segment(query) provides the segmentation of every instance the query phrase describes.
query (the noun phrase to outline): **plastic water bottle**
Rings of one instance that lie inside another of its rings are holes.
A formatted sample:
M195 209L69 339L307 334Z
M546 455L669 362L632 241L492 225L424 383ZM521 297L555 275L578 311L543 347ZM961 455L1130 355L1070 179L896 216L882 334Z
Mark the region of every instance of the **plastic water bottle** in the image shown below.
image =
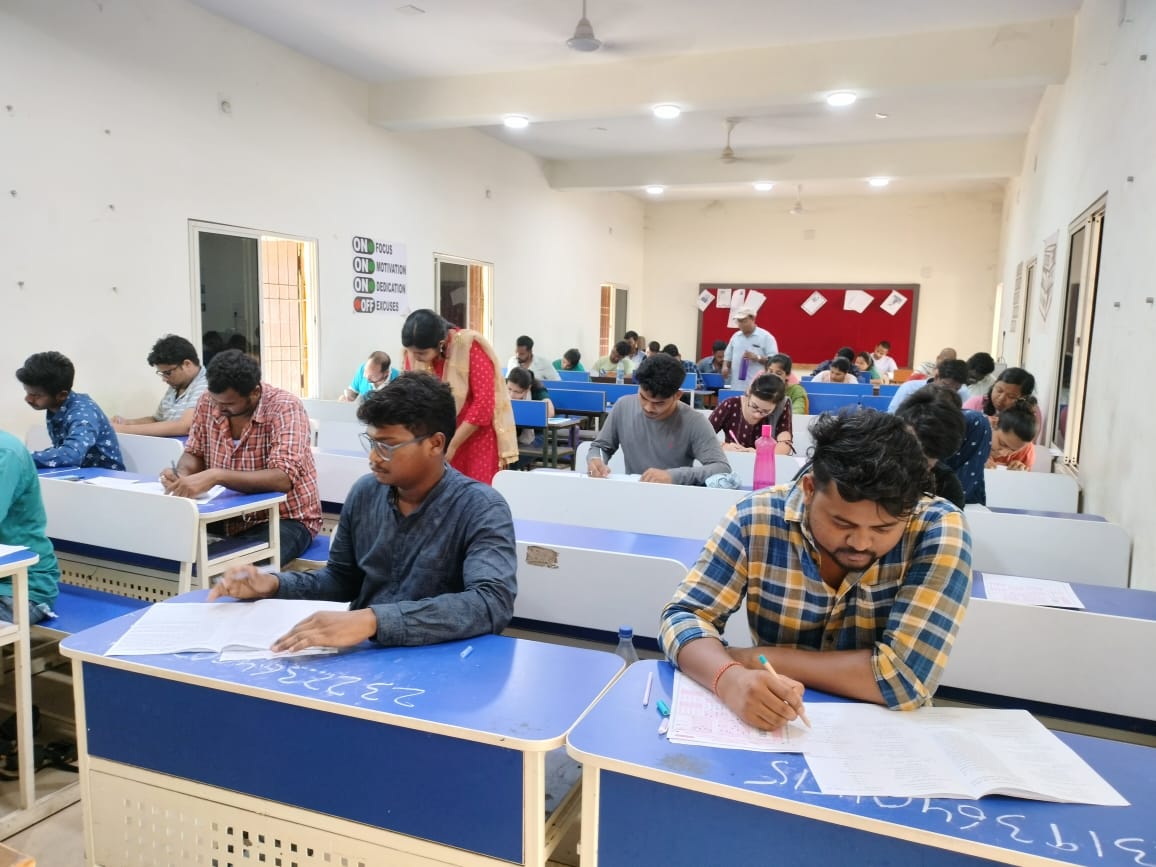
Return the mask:
M625 373L624 363L620 361L617 365L616 370L616 383L620 384L624 383Z
M762 428L762 433L756 442L755 448L756 452L754 468L753 485L755 490L773 486L776 480L775 465L775 450L776 444L772 434L772 426L764 424Z
M633 632L632 627L626 626L621 626L618 633L619 637L615 654L619 656L629 665L640 660L635 647L633 641Z
M743 383L747 382L749 361L745 356L741 359L739 371L739 382Z

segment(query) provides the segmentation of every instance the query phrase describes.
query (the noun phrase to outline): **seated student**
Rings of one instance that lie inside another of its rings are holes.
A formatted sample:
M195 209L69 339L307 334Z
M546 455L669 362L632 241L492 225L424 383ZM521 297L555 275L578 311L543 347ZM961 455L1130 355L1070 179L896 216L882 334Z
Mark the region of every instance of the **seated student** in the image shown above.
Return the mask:
M31 453L37 467L45 468L68 467L96 467L115 470L125 469L116 433L102 410L87 394L72 391L75 373L74 365L67 357L55 350L30 355L16 372L16 377L24 386L26 403L35 410L47 411L46 424L52 447Z
M111 419L113 428L119 433L155 436L184 436L188 433L196 405L207 386L204 370L194 345L185 338L170 334L156 340L146 361L166 384L167 388L154 414L150 416L128 419L118 415Z
M225 350L217 354L207 368L208 390L198 403L184 451L175 470L164 469L159 477L168 494L195 498L218 485L245 493L283 492L287 495L280 507L281 565L301 556L321 527L321 508L308 419L300 398L262 381L258 362L238 350ZM267 533L265 512L261 511L224 522L223 531L227 536L262 537Z
M1035 448L1033 442L1038 432L1036 400L1031 396L1017 400L1014 404L1000 412L992 430L992 442L990 456L986 464L987 468L1005 467L1010 470L1024 471L1032 468L1035 458Z
M632 376L636 366L630 357L631 352L629 343L625 340L619 340L611 349L608 355L597 360L591 368L592 376L615 376L619 365L621 365L624 376Z
M709 422L715 431L724 433L723 449L727 451L753 451L764 425L770 425L776 442L775 453L780 454L791 454L793 449L792 404L786 399L783 380L775 374L764 373L752 380L745 395L723 400L710 416Z
M899 386L889 402L887 412L894 413L903 402L912 394L924 387L930 385L947 388L958 393L962 400L966 393L965 383L967 376L966 364L962 361L955 359L946 359L939 364L932 379L911 379Z
M976 396L983 396L989 391L996 381L995 368L995 359L987 352L977 352L967 359L968 376L966 400Z
M999 413L1011 407L1020 399L1034 396L1035 377L1024 369L1017 367L1009 367L1002 371L985 395L976 395L964 400L964 409L982 411L994 427L998 420ZM1037 404L1033 401L1032 406L1036 419L1037 432L1042 426L1042 415Z
M648 356L646 340L633 330L628 330L623 335L622 340L627 342L629 349L628 356L636 368ZM657 344L654 350L657 351Z
M371 392L383 388L388 382L397 378L399 374L397 370L393 368L390 356L383 351L374 351L358 369L350 383L343 391L338 400L344 402L352 402L364 397Z
M785 395L791 403L793 416L803 416L808 414L809 406L809 398L806 391L800 383L797 377L792 375L792 360L790 356L782 353L776 353L769 360L766 368L767 372L777 375L785 384Z
M315 646L347 647L370 639L382 645L425 645L502 632L512 618L516 589L516 556L513 520L504 498L491 487L464 476L445 462L445 450L455 431L456 406L450 386L425 373L408 373L368 397L358 409L358 418L369 427L363 437L373 473L356 481L343 508L325 567L315 571L266 574L249 565L229 571L207 597L314 599L351 602L349 612L321 612L304 619L273 645L274 651L293 651Z
M712 344L712 354L701 359L698 363L697 368L700 373L712 373L722 375L725 364L725 353L727 345L727 341L715 340Z
M531 370L519 367L509 369L506 379L507 390L511 401L520 400L545 401L547 417L552 417L555 413L547 388L538 381ZM517 427L518 443L522 446L541 448L544 443L544 434L542 429L523 426ZM534 463L534 457L521 457L511 465L510 469L529 469Z
M837 356L828 363L827 369L813 376L811 381L815 383L840 383L853 384L859 382L853 371L854 367L852 362L843 356Z
M581 363L581 352L576 348L572 348L563 353L562 359L555 359L552 364L556 370L585 371Z
M884 340L878 342L872 354L874 367L878 370L884 383L889 383L894 379L898 366L894 358L890 356L891 344Z
M960 478L943 461L958 452L964 441L965 421L958 394L943 388L925 388L913 393L897 410L895 415L912 429L921 444L932 473L928 493L946 499L962 510L965 505L965 497Z
M849 364L853 365L855 354L854 350L848 346L842 346L835 354L832 358L842 357L846 359ZM813 368L812 373L814 379L819 374L826 371L831 367L832 359L820 363Z
M964 409L963 413L965 428L964 438L958 450L953 454L942 460L943 465L956 475L962 487L965 503L986 504L986 488L984 471L992 446L992 428L986 417L980 412ZM953 393L946 389L939 389L948 393Z
M690 360L683 360L676 344L666 344L660 351L673 357L681 363L683 367L684 373L695 375L696 383L696 389L701 383L696 363Z
M714 432L704 415L680 401L681 387L685 375L681 364L671 356L661 353L645 360L636 373L635 379L639 387L638 394L620 398L616 401L596 439L592 442L588 458L588 474L595 479L611 475L606 462L621 447L624 453L627 474L640 474L643 482L703 485L709 476L732 471ZM692 466L697 458L702 466Z
M873 363L874 359L873 355L865 351L857 353L853 363L854 367L853 371L860 383L882 383L882 377L879 371L875 368Z
M650 357L657 354L662 350L658 341L650 341L646 346L646 350L645 357ZM643 345L643 339L639 337L639 346Z
M928 462L915 436L903 421L885 413L862 410L820 416L811 427L815 451L808 471L797 482L748 494L724 517L662 615L659 641L669 660L686 675L713 692L740 718L761 729L774 730L797 716L805 687L902 710L915 709L931 702L971 593L971 543L962 512L948 502L923 495ZM728 648L719 639L730 616L741 610L746 614L756 648ZM763 653L778 674L767 672L757 659Z
M508 359L506 367L507 371L520 367L531 371L539 381L560 380L558 372L545 358L533 353L534 340L525 334L516 339L516 353Z
M27 548L39 556L39 561L28 569L29 624L33 624L53 615L51 608L57 598L60 572L52 544L46 534L46 518L36 467L29 452L20 440L5 431L0 431L0 544ZM0 621L13 623L12 584L10 576L0 581Z
M919 380L933 377L938 366L942 361L949 360L957 360L957 355L956 350L950 347L942 348L934 361L924 361L914 368L909 378Z

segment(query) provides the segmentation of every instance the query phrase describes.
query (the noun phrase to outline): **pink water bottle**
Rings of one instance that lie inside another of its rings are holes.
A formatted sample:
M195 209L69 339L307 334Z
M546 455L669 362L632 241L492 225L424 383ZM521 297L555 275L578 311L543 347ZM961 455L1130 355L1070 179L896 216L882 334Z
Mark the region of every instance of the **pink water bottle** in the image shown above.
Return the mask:
M762 435L756 440L753 485L754 490L775 486L775 448L776 444L772 434L772 425L762 425Z

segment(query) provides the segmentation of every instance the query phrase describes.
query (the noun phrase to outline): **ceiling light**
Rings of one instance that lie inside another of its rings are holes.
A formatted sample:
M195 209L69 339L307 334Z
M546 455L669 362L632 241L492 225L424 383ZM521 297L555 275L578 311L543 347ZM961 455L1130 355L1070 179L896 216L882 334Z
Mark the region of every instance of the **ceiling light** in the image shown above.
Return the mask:
M849 91L837 91L829 94L826 98L828 105L834 107L844 107L853 104L857 99L857 95Z
M887 119L889 116L889 114L882 112L875 112L875 119Z
M520 115L508 115L503 118L503 125L511 129L523 129L529 126L529 120L526 116Z
M645 187L646 194L653 196L658 196L663 194L665 190L665 187L661 185L649 185Z
M753 184L755 190L762 192L768 192L772 190L774 186L773 182L759 181Z
M661 119L674 119L680 116L682 110L679 106L672 104L659 104L654 106L652 110L655 117Z
M873 187L880 188L888 186L890 182L890 179L886 177L873 177L867 179L868 184Z

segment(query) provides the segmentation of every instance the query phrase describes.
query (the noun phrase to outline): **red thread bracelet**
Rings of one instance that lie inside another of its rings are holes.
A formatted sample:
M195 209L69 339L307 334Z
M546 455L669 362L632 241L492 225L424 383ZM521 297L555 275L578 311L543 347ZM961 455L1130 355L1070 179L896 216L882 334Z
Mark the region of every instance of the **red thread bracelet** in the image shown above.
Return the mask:
M718 685L721 678L728 669L735 666L742 667L742 663L733 660L720 667L713 678L712 687L712 693L717 694Z

